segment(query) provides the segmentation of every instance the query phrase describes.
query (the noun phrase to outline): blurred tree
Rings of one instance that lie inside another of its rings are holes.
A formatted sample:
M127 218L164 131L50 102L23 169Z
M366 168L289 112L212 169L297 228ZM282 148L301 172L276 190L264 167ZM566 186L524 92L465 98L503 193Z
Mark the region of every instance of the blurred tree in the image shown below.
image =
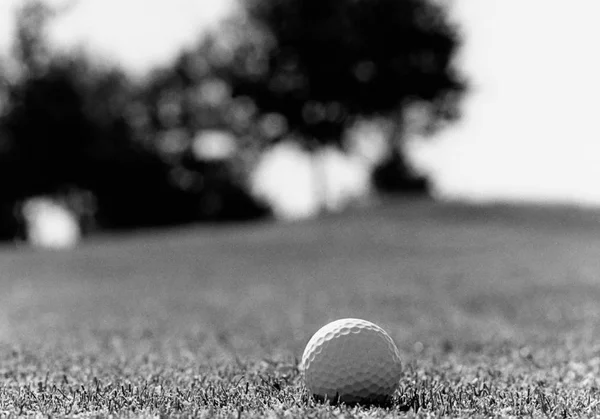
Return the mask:
M401 192L406 195L429 195L431 186L429 180L424 176L420 176L413 171L410 165L407 161L407 157L396 148L384 158L382 162L375 168L372 177L373 182L379 191L386 193L394 193Z
M18 228L14 213L20 202L33 195L51 195L73 203L74 208L93 200L95 215L94 224L102 228L130 228L181 223L205 219L242 219L261 215L239 183L233 181L230 171L190 159L195 136L200 127L214 126L222 107L204 103L205 90L219 80L213 77L211 83L198 84L198 64L191 70L185 56L171 67L157 72L144 83L134 83L120 70L108 67L79 52L62 55L52 51L47 42L46 29L49 22L59 12L38 0L26 0L18 10L14 44L9 65L2 65L0 97L0 208L0 236L12 236ZM89 219L89 207L80 210Z
M458 29L449 23L446 9L440 2L422 0L247 0L247 9L249 17L268 30L275 42L268 50L263 72L257 76L255 71L238 72L233 80L235 94L251 94L262 110L280 112L287 118L291 128L302 133L311 142L340 144L345 121L361 116L385 114L396 117L414 103L427 103L428 119L424 127L430 132L459 116L459 100L466 85L451 64L459 42Z
M56 86L44 81L43 77L49 66L50 54L45 43L45 23L54 13L52 9L39 1L27 1L17 10L15 36L11 57L4 60L1 70L2 90L0 120L0 187L2 194L0 198L4 225L18 226L17 203L25 197L37 193L52 183L50 179L54 172L44 172L44 156L51 141L43 141L33 154L28 148L32 145L29 137L20 134L36 132L45 134L42 138L46 139L47 129L59 120L72 117L72 113L61 107L65 104L77 106L78 100L64 79L55 80ZM6 229L5 239L14 235L15 228ZM46 109L51 114L41 120L37 119ZM52 99L47 102L40 98L49 95ZM25 112L25 108L31 110L32 118ZM61 160L56 162L60 167L59 171L63 169ZM81 130L80 126L73 131Z
M250 194L240 146L248 132L249 124L243 124L240 119L240 104L231 95L230 85L218 69L221 63L214 47L211 37L193 49L182 52L173 65L156 71L149 77L146 83L138 92L130 113L131 124L141 142L146 142L170 167L170 176L174 185L195 199L194 211L202 218L216 221L250 219L266 215L266 208L254 199Z
M46 36L47 22L58 13L58 10L39 0L25 0L17 10L16 19L15 40L13 44L12 53L15 62L18 66L18 73L23 77L27 77L44 72L51 59L51 54L45 40Z
M285 120L288 130L300 135L295 137L311 151L330 144L344 148L344 132L357 118L386 117L398 124L390 139L390 157L384 160L382 170L377 170L376 183L388 190L408 188L413 191L419 185L427 190L427 182L412 173L404 155L403 143L407 110L418 108L422 115L420 134L431 134L460 116L459 104L467 85L451 63L460 42L459 31L448 19L447 9L441 2L426 0L245 0L248 21L232 23L235 41L229 43L226 64L220 69L231 84L233 96L251 97L262 113L275 113Z
M6 238L15 235L19 221L19 203L32 196L45 195L71 199L74 190L93 193L98 224L105 228L127 228L187 222L200 218L194 212L194 200L190 195L176 188L170 178L170 165L143 143L138 142L129 119L131 104L136 89L132 82L119 70L102 66L79 53L59 55L50 50L46 42L45 28L54 14L42 1L28 1L18 10L15 42L11 56L12 61L2 74L6 103L0 115L0 191L0 216L4 227L0 234Z

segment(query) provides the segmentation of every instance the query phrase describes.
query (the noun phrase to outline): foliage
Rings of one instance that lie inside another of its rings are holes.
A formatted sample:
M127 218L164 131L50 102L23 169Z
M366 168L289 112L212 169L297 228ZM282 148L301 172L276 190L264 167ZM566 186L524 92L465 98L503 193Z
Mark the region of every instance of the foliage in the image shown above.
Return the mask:
M98 221L102 226L127 227L177 223L201 219L251 218L266 212L247 193L248 170L261 152L272 143L290 136L310 148L332 143L343 146L344 131L359 117L384 116L402 122L404 111L415 104L426 111L424 130L433 130L458 116L458 105L465 85L450 63L459 41L457 28L448 23L445 9L437 3L418 0L398 2L392 0L358 1L247 0L245 15L235 16L189 51L184 51L172 65L157 71L141 84L134 83L119 70L103 66L82 55L58 56L46 45L46 24L58 12L34 0L26 2L20 9L11 65L3 69L4 85L0 118L0 185L3 191L2 214L11 214L14 202L36 194L56 194L66 190L80 189L91 192L97 197ZM376 183L403 189L427 184L409 174L400 148L391 147L387 165L376 173ZM196 155L202 134L213 131L231 137L229 157L213 159Z
M179 159L189 147L200 127L216 128L235 135L242 158L242 166L263 150L281 139L293 139L313 150L327 144L345 145L345 133L357 119L383 116L403 126L405 110L421 109L419 129L430 133L458 117L460 100L466 85L452 65L452 59L459 44L458 30L448 22L445 8L436 3L416 0L407 2L327 2L315 3L290 0L263 2L257 0L246 2L246 14L234 16L192 48L182 53L174 66L155 74L144 100L151 129L163 133L157 140L165 139L173 159ZM429 186L426 180L415 175L406 163L399 136L390 139L389 154L375 174L375 183L386 191L407 191L428 194Z
M395 118L414 103L427 104L427 130L433 130L459 116L459 102L466 85L451 63L459 43L458 29L448 22L447 9L438 2L419 0L402 1L390 0L365 1L311 0L247 0L248 19L272 38L259 52L252 37L235 50L234 62L239 64L230 73L235 94L251 96L263 112L279 112L285 117L292 130L302 133L308 145L315 142L340 144L344 128L358 116L384 115Z
M147 90L130 79L119 69L108 67L80 53L59 54L51 50L46 40L45 32L48 22L56 13L42 2L28 1L19 9L16 34L11 63L2 74L4 87L1 98L6 98L0 117L0 186L3 192L0 213L6 225L14 224L14 214L19 202L32 195L60 195L78 189L93 193L97 204L97 222L101 228L127 228L179 223L205 219L243 219L261 214L241 184L232 181L233 175L227 170L218 171L219 176L206 177L196 190L181 188L174 176L180 167L160 150L161 131L157 125L147 124L142 119L146 116L140 102L152 105L154 98L163 102L173 91L169 85ZM200 176L197 170L189 167L188 173ZM15 228L11 227L4 236L14 234ZM206 128L205 120L199 123Z
M407 157L396 149L391 151L375 169L372 175L372 180L375 186L380 192L392 194L400 192L406 195L410 194L420 196L427 196L431 191L430 180L423 176L416 175L413 170L407 162Z

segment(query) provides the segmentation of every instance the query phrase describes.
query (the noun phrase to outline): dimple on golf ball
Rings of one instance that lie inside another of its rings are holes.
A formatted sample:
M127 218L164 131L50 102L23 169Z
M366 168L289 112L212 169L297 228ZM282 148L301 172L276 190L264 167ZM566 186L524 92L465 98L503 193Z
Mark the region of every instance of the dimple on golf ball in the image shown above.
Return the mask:
M302 357L301 368L308 391L318 399L343 402L348 404L359 403L369 404L383 402L389 399L398 386L401 372L401 364L398 349L390 336L380 327L366 320L347 318L329 323L316 332L307 344Z

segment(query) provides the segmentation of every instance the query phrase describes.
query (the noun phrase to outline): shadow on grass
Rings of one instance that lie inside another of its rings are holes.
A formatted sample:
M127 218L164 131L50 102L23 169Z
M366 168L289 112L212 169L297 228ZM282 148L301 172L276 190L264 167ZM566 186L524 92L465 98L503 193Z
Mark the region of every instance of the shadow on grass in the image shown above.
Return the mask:
M345 406L349 407L376 408L391 409L397 407L393 397L387 396L357 400L343 397L338 394L332 398L326 396L314 395L315 394L308 396L318 404L321 404L333 406Z

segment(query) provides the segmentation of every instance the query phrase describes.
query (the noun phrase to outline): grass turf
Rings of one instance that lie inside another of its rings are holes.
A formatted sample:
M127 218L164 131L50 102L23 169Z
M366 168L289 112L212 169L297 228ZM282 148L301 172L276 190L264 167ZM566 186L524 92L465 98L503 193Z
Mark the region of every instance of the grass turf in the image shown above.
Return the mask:
M591 417L600 415L600 305L600 216L579 211L500 207L481 208L418 202L383 206L368 212L357 212L300 223L187 228L114 237L97 237L71 252L48 252L4 247L0 251L0 415L61 416L178 417L327 417L444 416L467 417ZM396 339L405 367L393 404L385 409L321 405L308 398L297 369L298 359L311 334L330 320L347 316L365 318L380 324Z

